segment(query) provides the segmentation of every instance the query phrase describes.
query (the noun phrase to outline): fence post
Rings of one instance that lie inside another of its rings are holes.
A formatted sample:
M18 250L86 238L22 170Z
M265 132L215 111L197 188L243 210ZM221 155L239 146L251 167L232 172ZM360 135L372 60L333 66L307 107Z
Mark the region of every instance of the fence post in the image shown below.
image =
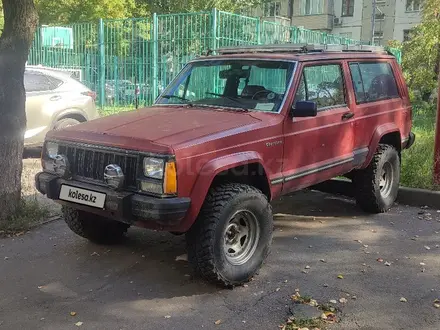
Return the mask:
M99 82L98 80L99 88L99 105L101 108L104 106L105 102L104 103L105 97L105 53L104 22L102 18L100 18L99 21L98 33L99 39Z
M216 50L217 48L217 10L218 9L214 8L212 10L212 50Z
M153 89L152 93L153 101L154 102L158 96L158 63L159 59L158 52L158 20L157 13L153 13L153 52L152 56L153 64L153 84L152 89Z
M257 38L257 45L260 45L261 43L261 18L259 18L257 22L256 30ZM265 42L267 42L266 39Z

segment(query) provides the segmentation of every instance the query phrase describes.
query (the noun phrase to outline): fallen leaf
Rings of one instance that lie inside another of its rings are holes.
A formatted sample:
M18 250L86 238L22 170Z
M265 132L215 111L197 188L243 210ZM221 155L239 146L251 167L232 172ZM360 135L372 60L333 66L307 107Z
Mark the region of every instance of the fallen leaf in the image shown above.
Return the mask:
M313 306L311 307L315 307L319 305L318 304L316 300L312 299L311 299L308 305Z
M406 304L407 300L407 299L403 297L401 297L400 300L400 302L405 302Z
M327 320L325 319L327 319L327 315L324 313L322 314L321 315L321 319Z
M339 302L343 304L347 303L347 299L345 298L341 298L340 297Z
M176 257L175 261L188 261L188 255L186 254L182 254L184 255L180 255Z
M220 319L216 321L213 323L216 325L220 325L222 321Z
M384 260L382 258L378 258L377 261L379 262L383 262Z
M344 278L343 275L341 275L341 274L336 277L339 279L343 279Z
M76 312L72 311L71 313L70 311L70 316L75 316L78 314Z
M436 308L440 308L440 304L439 303L435 303L432 305Z
M79 327L83 325L83 322L79 322L75 323L76 326Z

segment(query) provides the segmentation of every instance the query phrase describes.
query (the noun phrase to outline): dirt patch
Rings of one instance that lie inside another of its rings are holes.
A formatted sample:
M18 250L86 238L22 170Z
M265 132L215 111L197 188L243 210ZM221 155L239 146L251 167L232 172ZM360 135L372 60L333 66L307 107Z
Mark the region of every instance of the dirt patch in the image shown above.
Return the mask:
M35 200L41 205L45 208L47 208L50 216L59 215L61 209L60 205L54 202L38 192L35 187L35 176L41 169L41 162L39 158L24 158L23 161L22 184L22 193L23 197L26 201L30 201Z

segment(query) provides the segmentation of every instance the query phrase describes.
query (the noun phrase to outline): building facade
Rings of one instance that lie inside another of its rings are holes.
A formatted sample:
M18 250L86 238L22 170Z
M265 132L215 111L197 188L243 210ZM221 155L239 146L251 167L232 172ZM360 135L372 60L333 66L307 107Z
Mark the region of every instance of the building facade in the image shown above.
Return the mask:
M323 31L358 40L372 41L372 24L373 0L280 0L267 2L260 8L253 9L249 14L280 23L301 26L308 29ZM421 0L376 0L374 38L375 43L384 45L390 40L404 41L408 39L410 29L421 22Z

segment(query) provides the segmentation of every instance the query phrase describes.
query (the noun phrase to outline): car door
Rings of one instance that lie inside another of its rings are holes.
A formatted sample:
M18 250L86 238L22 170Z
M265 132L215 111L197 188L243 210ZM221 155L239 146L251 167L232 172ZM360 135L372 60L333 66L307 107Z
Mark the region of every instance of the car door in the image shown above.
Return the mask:
M292 107L299 101L312 101L317 103L318 112L316 117L298 118L288 116L285 121L284 130L285 137L283 167L283 175L284 181L283 192L291 192L326 180L349 171L353 167L354 157L353 149L354 141L354 114L348 106L347 87L348 72L347 64L342 61L326 61L325 63L313 62L302 64L300 82L297 88Z
M25 136L25 144L38 143L42 141L33 141L38 136L40 140L39 134L47 129L52 123L52 111L48 108L60 101L61 97L60 95L54 94L53 89L55 89L60 82L47 76L40 72L32 70L26 70L24 76L24 83L26 94L26 112L27 126Z

